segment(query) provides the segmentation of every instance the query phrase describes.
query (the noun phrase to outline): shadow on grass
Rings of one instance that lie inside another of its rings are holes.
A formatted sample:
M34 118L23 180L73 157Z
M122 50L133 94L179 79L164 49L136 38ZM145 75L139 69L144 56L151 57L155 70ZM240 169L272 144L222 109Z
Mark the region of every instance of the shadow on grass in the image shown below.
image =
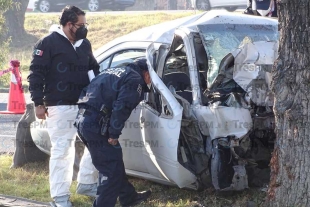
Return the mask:
M26 34L22 37L21 38L12 40L10 45L11 49L11 50L22 49L28 49L30 47L32 48L34 45L39 39L35 36L31 34L27 33L24 33Z
M249 202L256 204L252 206L262 206L266 195L266 193L257 188L252 188L241 192L217 193L212 187L208 188L203 191L199 192L192 190L182 189L175 187L162 185L141 179L135 178L130 177L129 181L133 184L138 191L146 190L150 188L152 190L152 194L150 200L142 205L140 206L172 206L192 206L199 207L203 206L222 207L222 206L229 207L244 207L248 206Z

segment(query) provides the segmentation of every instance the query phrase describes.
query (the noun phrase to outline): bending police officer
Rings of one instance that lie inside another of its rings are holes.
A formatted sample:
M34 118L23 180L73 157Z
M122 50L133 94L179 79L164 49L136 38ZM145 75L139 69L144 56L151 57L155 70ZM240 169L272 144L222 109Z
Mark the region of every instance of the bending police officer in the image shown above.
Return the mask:
M78 102L79 107L79 111L76 122L79 135L88 148L92 158L93 163L101 175L100 181L97 191L98 196L94 202L93 207L114 207L118 196L122 206L132 206L146 200L150 195L152 191L146 191L141 193L137 193L132 185L127 179L124 166L122 154L122 149L118 141L118 139L124 126L132 111L143 99L144 95L144 91L148 90L147 84L151 83L147 65L145 58L140 58L124 67L107 69L102 72L96 77L92 81L83 91Z

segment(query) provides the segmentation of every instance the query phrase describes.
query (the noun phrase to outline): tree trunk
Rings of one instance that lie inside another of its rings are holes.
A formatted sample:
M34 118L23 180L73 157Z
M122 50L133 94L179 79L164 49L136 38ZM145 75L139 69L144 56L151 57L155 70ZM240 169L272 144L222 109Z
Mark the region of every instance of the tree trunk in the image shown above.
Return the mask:
M310 138L310 55L309 45L310 39L309 31L310 19L310 7L309 0L278 0L278 9L280 38L278 54L279 54L273 70L273 78L272 89L275 94L275 100L274 109L276 121L276 128L277 140L271 163L271 178L268 196L268 205L274 207L294 206L295 207L304 207L310 206Z
M24 30L25 14L29 1L30 0L13 0L14 6L13 4L13 8L12 8L5 13L4 15L6 19L6 25L8 29L7 36L12 38L13 43L17 41L17 42L26 35L25 28Z

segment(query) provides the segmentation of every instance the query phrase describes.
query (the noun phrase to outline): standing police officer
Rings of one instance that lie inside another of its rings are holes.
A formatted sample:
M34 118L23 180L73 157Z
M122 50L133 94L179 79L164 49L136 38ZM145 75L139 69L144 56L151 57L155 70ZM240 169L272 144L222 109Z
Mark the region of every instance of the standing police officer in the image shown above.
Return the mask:
M140 58L122 68L113 68L105 70L92 80L92 81L83 91L78 102L79 106L79 111L76 122L79 135L88 148L92 158L93 163L101 175L100 182L97 191L98 196L94 202L93 207L114 207L118 196L122 206L131 206L136 205L145 200L150 196L151 192L150 190L139 193L137 193L132 185L127 179L122 156L122 150L118 140L125 123L132 111L143 99L144 93L148 88L147 84L151 83L147 65L145 58Z

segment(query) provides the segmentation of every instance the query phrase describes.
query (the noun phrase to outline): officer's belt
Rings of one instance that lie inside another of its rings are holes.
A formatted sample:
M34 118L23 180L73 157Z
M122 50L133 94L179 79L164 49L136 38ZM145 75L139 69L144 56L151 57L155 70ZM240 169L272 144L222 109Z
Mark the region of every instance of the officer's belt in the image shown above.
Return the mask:
M94 113L91 111L86 109L80 108L82 109L79 109L78 113L84 116L90 116Z
M106 113L101 111L93 111L95 110L80 108L78 114L81 116L91 116L95 117L93 118L99 123L101 122L103 118L108 118L112 115L110 113ZM97 116L94 116L92 115L97 114Z
M96 114L101 117L103 116L107 116L110 114L99 111L93 111L95 110L80 108L82 109L79 109L78 113L84 116L90 116L94 114Z

